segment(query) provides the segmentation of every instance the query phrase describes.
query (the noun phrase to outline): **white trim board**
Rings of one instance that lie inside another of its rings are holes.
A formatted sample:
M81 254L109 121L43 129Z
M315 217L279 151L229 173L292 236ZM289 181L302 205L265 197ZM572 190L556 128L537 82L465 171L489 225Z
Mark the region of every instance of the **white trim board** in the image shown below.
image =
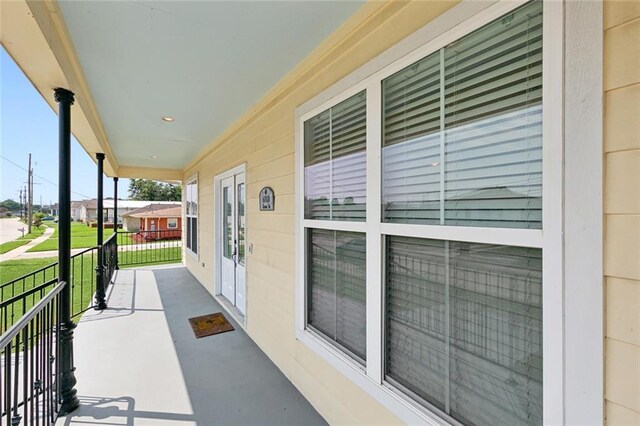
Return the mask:
M452 227L453 236L444 229L439 238L456 240L455 235L480 242L490 239L493 243L544 248L543 253L544 424L604 423L603 371L602 174L602 5L598 2L557 1L544 3L543 117L543 216L544 230L507 230ZM382 235L386 231L415 236L416 227L380 223L380 147L374 141L380 141L380 125L370 125L370 121L380 123L380 80L524 3L520 1L478 2L466 0L297 108L295 113L296 165L296 337L330 364L407 423L443 424L447 421L387 387L383 381L382 362L382 291L367 284L367 373L338 349L306 331L305 269L305 226L366 231L368 235ZM367 89L367 180L375 183L367 185L367 222L349 225L304 220L303 121L364 89ZM367 281L379 282L382 274L381 238L367 238ZM439 232L435 226L418 232L430 237Z

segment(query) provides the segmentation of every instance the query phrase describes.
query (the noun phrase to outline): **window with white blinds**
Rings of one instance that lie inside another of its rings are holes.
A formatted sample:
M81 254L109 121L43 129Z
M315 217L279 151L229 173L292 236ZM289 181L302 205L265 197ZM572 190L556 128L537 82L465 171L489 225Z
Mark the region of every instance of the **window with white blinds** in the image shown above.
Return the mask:
M366 355L366 247L364 234L329 230L308 229L308 267L307 271L308 299L308 324L310 328L321 333L325 337L337 343L364 363Z
M195 254L198 249L198 181L197 177L188 181L186 187L186 209L185 213L186 225L186 248Z
M419 404L428 415L463 424L538 425L543 421L543 311L542 297L543 253L551 243L542 238L543 125L543 1L535 0L518 5L497 2L495 10L465 33L468 24L452 28L439 45L432 39L405 57L389 62L386 68L373 70L357 85L365 90L337 104L311 107L300 116L298 179L305 193L298 195L302 253L299 260L303 273L298 329L312 348L320 334L323 354L328 342L348 357L335 357L349 365L367 360L365 374L381 399L388 393L394 401L404 400L412 413ZM545 148L554 142L547 135ZM376 205L367 211L366 202Z
M320 220L353 221L365 221L366 206L366 95L363 91L317 115L304 123L305 218Z
M388 381L408 391L459 421L470 424L521 425L542 424L542 265L540 249L389 236L386 241L386 301L385 372Z
M537 0L444 47L382 81L383 109L382 194L383 220L388 222L541 229L542 186L542 3Z

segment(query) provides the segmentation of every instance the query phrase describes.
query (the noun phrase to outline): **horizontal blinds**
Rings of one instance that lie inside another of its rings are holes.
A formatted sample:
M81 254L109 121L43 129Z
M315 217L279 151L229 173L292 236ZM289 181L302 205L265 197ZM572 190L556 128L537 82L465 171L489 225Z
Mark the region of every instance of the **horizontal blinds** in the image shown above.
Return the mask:
M304 126L305 142L305 218L323 220L365 221L366 208L366 97L364 91L352 97L306 121Z
M365 234L315 229L308 229L307 286L308 325L354 354L362 360L366 359L366 251Z
M541 250L535 249L397 237L389 236L386 245L386 344L385 374L389 381L427 401L463 423L517 425L542 423L542 299Z
M382 198L384 209L384 219L390 222L440 224L440 61L438 52L429 56L383 81L383 118L384 134L382 156Z
M541 228L542 152L542 2L536 1L524 6L397 73L383 81L383 219L388 222L524 228Z
M388 237L386 247L386 290L385 294L386 310L385 372L386 376L442 410L445 410L446 370L447 360L444 336L446 325L445 310L445 241Z
M451 242L449 252L450 288L450 371L451 415L465 422L480 424L526 425L542 424L542 251L536 249Z
M502 227L541 228L542 157L542 3L536 1L455 42L444 50L445 64L445 116L446 130L445 157L445 224Z

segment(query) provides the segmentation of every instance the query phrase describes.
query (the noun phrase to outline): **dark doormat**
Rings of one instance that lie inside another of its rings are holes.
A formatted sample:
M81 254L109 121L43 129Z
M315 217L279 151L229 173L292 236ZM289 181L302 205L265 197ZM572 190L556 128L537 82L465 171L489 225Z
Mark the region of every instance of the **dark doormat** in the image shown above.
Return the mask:
M234 328L221 312L201 316L190 318L189 321L196 337L199 338L235 330Z

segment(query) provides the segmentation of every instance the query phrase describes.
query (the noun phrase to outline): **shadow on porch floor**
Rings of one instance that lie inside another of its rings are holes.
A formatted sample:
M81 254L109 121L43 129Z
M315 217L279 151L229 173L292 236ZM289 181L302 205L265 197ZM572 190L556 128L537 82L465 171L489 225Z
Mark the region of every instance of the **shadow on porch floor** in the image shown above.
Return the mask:
M77 327L74 340L77 387L82 406L68 417L58 419L58 424L161 425L173 424L226 425L319 425L326 424L322 418L230 316L225 314L234 326L235 331L199 339L195 339L187 318L224 310L183 266L173 267L144 268L118 271L116 282L110 289L107 311L86 313Z

